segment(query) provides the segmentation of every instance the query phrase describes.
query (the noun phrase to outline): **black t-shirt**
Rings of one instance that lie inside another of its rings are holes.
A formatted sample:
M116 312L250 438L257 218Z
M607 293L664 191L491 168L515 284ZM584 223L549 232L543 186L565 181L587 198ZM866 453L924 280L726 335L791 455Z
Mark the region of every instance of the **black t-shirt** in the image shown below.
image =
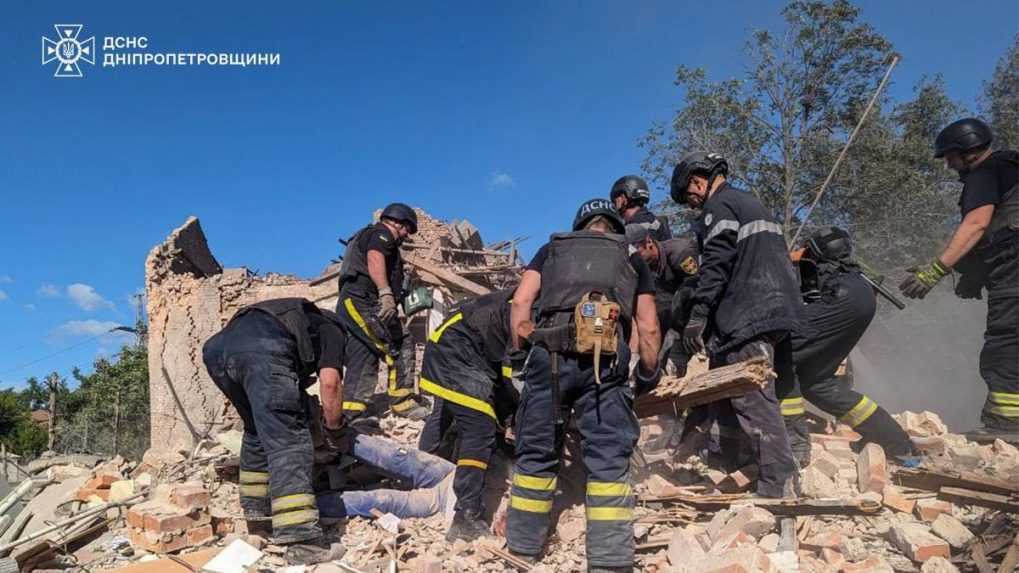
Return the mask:
M959 201L962 217L982 206L999 204L1004 196L1016 183L1019 176L1014 151L999 151L994 153L963 177L964 187Z
M402 284L393 284L397 278L402 277L401 260L399 250L399 243L387 226L379 221L367 232L362 232L357 238L354 248L360 250L364 255L363 259L365 267L362 272L367 275L367 253L374 250L380 253L384 256L390 287L399 301ZM377 289L369 275L352 282L345 283L346 295L367 298L373 298L378 296Z
M326 368L334 368L342 372L344 361L346 338L344 331L332 321L320 315L307 313L312 326L312 340L315 350L319 369Z
M629 258L630 263L637 274L637 287L636 294L653 294L656 292L654 275L644 260L636 253L632 253ZM541 272L547 256L549 246L547 243L540 248L525 269Z

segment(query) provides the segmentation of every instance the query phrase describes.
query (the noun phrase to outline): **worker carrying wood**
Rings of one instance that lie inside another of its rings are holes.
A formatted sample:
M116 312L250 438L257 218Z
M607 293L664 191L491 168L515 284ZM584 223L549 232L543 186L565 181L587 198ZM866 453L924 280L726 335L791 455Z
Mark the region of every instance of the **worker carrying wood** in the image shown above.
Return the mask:
M962 299L980 299L987 290L987 324L978 369L989 390L981 415L982 429L966 434L973 441L992 442L998 438L1010 441L1019 441L1019 286L1019 155L1015 150L992 151L993 134L989 125L977 118L964 118L950 124L939 133L935 141L935 157L944 158L947 167L958 172L963 187L959 202L962 220L945 250L931 263L909 269L910 275L899 287L908 298L922 299L953 269L961 274L954 291Z
M683 348L689 356L707 349L712 369L760 356L767 358L781 379L793 379L791 333L801 328L799 290L786 249L782 228L754 195L737 189L727 182L728 162L717 153L693 152L684 156L673 170L670 195L678 203L702 211L694 226L701 255L698 284L692 295L691 310L682 334ZM750 438L752 455L760 470L756 493L766 497L782 497L796 490L797 469L786 434L774 385L769 384L760 390L692 409L687 418L686 437L697 429L704 431L718 421L724 457L735 457L742 441L739 430Z
M627 385L630 352L627 342L635 323L640 358L636 374L638 392L653 389L661 375L658 363L660 335L654 300L654 280L645 262L626 244L624 223L607 199L593 199L582 204L573 222L573 232L553 235L527 266L513 299L511 319L514 349L529 349L523 373L524 385L515 423L516 453L507 522L507 546L514 555L534 562L547 541L567 416L572 415L581 437L583 462L589 475L586 487L586 547L589 572L632 571L634 556L633 511L635 500L630 481L630 459L640 433L633 407L634 391ZM537 323L531 324L533 303L537 302Z
M460 539L471 541L490 532L482 501L485 478L502 424L516 410L518 393L513 387L508 351L512 349L510 335L510 313L513 288L466 300L451 311L446 319L429 337L425 347L420 384L421 390L435 396L433 408L421 433L419 448L428 454L439 454L449 432L455 433L456 470L454 488L457 499L454 518L447 535L450 542Z
M415 351L413 341L398 315L397 304L404 299L404 274L399 245L409 236L417 232L417 213L410 207L401 203L392 203L382 210L379 222L366 226L349 239L341 267L339 281L339 295L336 311L353 337L347 347L346 365L347 395L343 404L343 409L351 424L365 431L378 431L378 412L371 401L377 381L380 358L384 360L388 368L387 389L390 409L397 415L422 420L429 412L414 392Z
M341 408L343 359L347 338L338 317L329 311L319 309L306 299L286 298L264 301L244 308L237 312L224 329L210 338L203 347L203 360L211 378L237 411L243 423L239 485L241 507L253 530L271 518L273 542L286 546L286 559L292 564L314 564L337 558L338 549L324 540L312 482L314 455L311 426L320 423L325 435L338 444L346 436ZM311 417L307 389L315 373L318 377L323 406L321 419Z
M784 404L799 398L801 413L804 399L848 425L862 436L861 443L874 442L881 446L888 455L910 463L914 452L909 437L889 413L871 398L856 391L836 372L865 332L875 315L877 307L877 291L859 263L853 260L851 238L845 230L826 226L809 235L804 250L794 252L800 274L807 328L793 334L793 354L799 387L778 385L778 395ZM809 461L809 446L805 452L795 452L802 466ZM790 424L790 430L796 432L795 426Z

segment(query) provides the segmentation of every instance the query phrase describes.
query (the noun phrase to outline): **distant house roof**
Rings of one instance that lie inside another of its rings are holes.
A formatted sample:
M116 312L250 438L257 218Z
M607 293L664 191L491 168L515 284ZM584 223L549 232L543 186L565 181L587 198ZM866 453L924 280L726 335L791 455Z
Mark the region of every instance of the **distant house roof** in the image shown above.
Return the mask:
M46 410L35 410L31 412L31 421L37 424L42 425L48 424L50 417L50 413Z

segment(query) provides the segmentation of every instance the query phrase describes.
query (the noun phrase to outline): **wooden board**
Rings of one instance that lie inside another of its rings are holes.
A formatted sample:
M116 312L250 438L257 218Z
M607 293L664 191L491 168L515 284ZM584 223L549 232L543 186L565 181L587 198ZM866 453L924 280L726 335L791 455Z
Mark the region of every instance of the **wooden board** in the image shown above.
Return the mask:
M938 493L938 499L958 504L985 507L1015 514L1019 514L1019 498L1006 496L992 493L975 491L960 488L945 486Z
M938 492L941 488L946 486L974 491L993 493L1003 495L1014 495L1019 494L1019 484L1015 484L988 476L967 472L949 470L937 471L921 469L910 469L904 468L895 472L893 478L896 484L923 490Z
M689 377L680 378L672 377L664 377L656 389L637 399L634 408L639 418L662 414L675 414L692 407L713 402L722 399L741 396L747 393L764 387L774 375L764 359L755 359L718 368Z

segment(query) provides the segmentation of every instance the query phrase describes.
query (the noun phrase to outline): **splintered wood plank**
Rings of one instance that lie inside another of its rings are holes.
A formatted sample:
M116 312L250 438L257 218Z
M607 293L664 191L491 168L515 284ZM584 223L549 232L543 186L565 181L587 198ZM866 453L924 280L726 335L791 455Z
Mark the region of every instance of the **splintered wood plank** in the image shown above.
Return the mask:
M741 396L765 386L774 376L765 359L754 359L682 378L672 377L664 377L656 389L637 399L634 408L640 418L656 415L680 412L685 409L723 399Z

